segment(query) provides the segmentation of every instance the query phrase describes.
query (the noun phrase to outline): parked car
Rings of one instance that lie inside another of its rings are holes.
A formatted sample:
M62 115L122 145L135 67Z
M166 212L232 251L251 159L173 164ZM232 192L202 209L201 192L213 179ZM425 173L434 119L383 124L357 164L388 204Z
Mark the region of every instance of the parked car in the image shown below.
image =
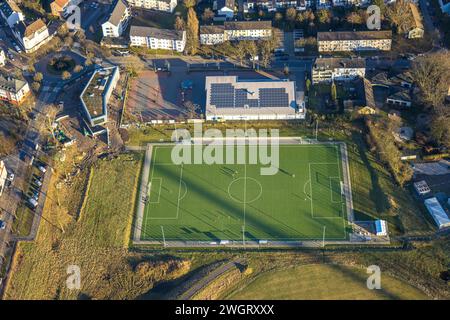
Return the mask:
M36 208L38 206L38 202L34 199L33 198L29 198L28 201L28 203L33 207L31 208Z
M6 227L6 223L2 220L0 220L0 230L4 230Z
M9 174L8 172L7 180L12 181L13 181L15 176L14 173L10 172Z

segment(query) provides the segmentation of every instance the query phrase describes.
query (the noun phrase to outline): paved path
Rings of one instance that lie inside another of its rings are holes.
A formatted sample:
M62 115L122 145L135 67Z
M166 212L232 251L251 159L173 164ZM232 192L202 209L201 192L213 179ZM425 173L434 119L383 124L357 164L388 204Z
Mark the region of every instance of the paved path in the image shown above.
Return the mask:
M142 173L141 185L139 187L138 194L139 194L137 214L133 239L136 242L140 241L141 237L141 233L143 225L143 221L144 213L146 202L146 197L149 196L148 187L147 189L151 162L152 148L152 144L147 144Z
M219 267L200 280L196 283L188 290L179 297L178 300L189 300L209 284L217 278L223 274L234 268L237 268L237 264L243 264L243 259L238 258Z

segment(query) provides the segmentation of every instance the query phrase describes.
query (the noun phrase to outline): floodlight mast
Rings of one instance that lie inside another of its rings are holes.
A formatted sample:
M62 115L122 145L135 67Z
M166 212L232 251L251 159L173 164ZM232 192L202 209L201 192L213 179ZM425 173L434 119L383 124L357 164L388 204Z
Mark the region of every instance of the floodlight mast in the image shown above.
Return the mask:
M164 229L162 225L161 224L161 228L163 240L163 246L166 247L166 242L165 238Z
M322 244L322 248L326 247L325 246L325 237L326 227L324 224L323 229L323 235Z

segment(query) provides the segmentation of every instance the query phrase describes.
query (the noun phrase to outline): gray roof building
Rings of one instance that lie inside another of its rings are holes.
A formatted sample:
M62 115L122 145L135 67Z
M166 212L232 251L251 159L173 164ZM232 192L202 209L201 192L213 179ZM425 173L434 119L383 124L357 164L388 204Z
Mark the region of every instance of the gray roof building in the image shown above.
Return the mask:
M124 14L127 9L128 5L127 4L124 0L118 0L115 4L111 13L107 21L116 26L118 26Z
M150 37L159 39L180 40L180 42L183 38L183 31L176 30L162 29L155 28L151 27L141 26L134 26L132 25L130 29L130 37Z
M375 40L392 39L392 31L388 30L389 31L347 31L325 32L317 32L317 41L336 41L359 40Z

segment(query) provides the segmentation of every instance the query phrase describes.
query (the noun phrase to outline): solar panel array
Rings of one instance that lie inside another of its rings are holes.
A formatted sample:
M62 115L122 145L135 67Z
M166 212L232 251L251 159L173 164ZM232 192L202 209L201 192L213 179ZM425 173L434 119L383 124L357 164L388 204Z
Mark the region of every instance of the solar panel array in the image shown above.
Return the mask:
M218 108L226 108L234 105L234 87L230 84L211 84L211 92L210 103Z
M235 89L232 84L224 83L217 83L215 84L211 84L210 99L210 104L215 106L217 108L244 108L283 107L289 107L289 96L285 88L259 88L259 95L246 89ZM252 96L256 97L252 98Z
M289 100L288 95L285 90L284 88L269 88L265 89L263 88L259 90L260 102L260 107L284 107L289 106Z

